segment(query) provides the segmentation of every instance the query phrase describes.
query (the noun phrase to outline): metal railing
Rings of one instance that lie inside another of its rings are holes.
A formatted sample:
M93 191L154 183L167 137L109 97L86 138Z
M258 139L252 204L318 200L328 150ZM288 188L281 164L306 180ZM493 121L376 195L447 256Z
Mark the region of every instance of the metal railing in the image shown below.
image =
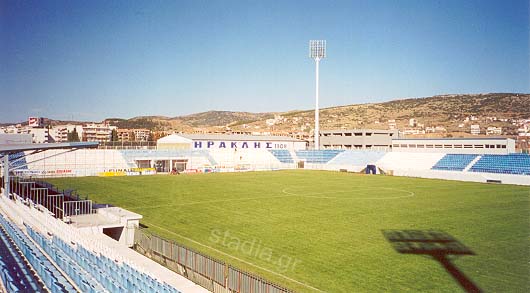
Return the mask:
M153 259L211 291L215 293L292 293L293 291L274 283L268 281L263 278L236 268L222 261L198 252L192 249L177 243L174 241L168 240L140 228L135 231L134 248L141 253Z
M113 141L109 142L100 142L99 146L97 147L100 149L156 149L157 143L156 141Z
M71 216L90 214L96 213L96 210L92 201L87 199L81 199L71 190L60 190L49 183L28 178L14 176L10 178L10 188L11 194L10 199L19 200L36 205L44 208L54 215L54 217L61 219Z

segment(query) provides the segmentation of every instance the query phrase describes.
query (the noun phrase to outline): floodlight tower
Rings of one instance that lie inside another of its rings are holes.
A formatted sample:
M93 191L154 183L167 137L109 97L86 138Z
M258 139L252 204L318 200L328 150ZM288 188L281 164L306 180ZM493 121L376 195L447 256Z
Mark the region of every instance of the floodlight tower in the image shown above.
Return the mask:
M315 118L314 141L314 147L317 151L319 148L319 64L320 60L326 57L326 40L310 40L310 58L314 59L316 64L316 97Z

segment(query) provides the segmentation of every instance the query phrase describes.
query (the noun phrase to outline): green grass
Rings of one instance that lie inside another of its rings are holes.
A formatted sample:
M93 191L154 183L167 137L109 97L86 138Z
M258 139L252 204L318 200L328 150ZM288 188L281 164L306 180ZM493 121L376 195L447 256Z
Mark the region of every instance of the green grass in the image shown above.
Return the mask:
M62 188L73 188L97 202L113 204L143 215L142 223L155 233L186 245L301 292L317 292L300 283L329 292L420 291L453 292L461 289L439 263L426 256L398 254L382 235L382 230L399 229L441 230L450 234L474 251L477 255L454 258L453 263L482 289L488 292L529 292L529 207L530 187L382 176L366 176L324 171L278 171L271 172L227 173L171 176L167 175L102 178L96 177L49 179L50 182Z

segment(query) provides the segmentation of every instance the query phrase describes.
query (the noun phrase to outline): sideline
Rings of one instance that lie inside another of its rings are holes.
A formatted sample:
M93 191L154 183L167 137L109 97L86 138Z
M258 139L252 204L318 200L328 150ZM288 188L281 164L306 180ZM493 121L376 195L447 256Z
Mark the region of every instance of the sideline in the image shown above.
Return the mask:
M152 226L165 231L169 233L194 243L212 250L216 252L224 255L239 261L257 268L263 270L281 277L285 279L298 284L319 292L326 292L321 290L304 283L291 278L266 268L264 268L244 260L224 252L209 246L187 237L174 232L160 226L148 223L148 226Z

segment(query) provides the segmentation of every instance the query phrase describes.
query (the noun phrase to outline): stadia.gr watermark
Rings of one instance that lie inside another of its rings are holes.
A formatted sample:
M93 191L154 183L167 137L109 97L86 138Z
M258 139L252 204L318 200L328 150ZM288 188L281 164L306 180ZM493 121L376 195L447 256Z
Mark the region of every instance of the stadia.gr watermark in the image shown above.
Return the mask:
M242 240L238 237L231 234L228 230L224 232L218 229L213 229L209 238L209 241L237 251L244 254L273 264L279 272L284 273L290 270L294 270L301 262L301 260L285 255L275 255L272 249L263 245L261 240L254 238L250 240Z

